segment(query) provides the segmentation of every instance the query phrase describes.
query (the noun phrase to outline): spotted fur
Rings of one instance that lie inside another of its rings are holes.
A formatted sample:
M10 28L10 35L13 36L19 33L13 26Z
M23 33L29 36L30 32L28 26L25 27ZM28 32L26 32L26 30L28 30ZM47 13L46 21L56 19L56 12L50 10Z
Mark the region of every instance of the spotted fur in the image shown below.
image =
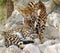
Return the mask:
M24 41L20 38L19 37L19 36L14 34L15 31L15 33L18 32L22 33L24 39L27 37L33 37L29 35L32 33L33 33L31 29L28 27L23 25L21 26L22 25L19 26L14 29L3 31L2 30L1 35L3 35L5 39L5 46L8 47L12 45L15 45L19 47L20 48L22 48L21 45L27 43L32 43L27 41L26 42Z
M19 47L20 49L21 47L20 48L21 42L23 44L22 40L16 35L10 34L12 32L8 31L10 32L3 32L2 35L4 36L5 40L5 46L8 47L12 45L15 45Z
M44 4L40 1L36 2L35 3L33 2L28 3L27 7L22 11L25 16L31 16L31 23L30 21L31 25L31 28L36 30L36 32L39 36L40 41L42 38L42 33L44 32L46 23L47 17L46 8ZM36 23L36 27L34 27L35 21ZM26 18L25 22L27 20ZM28 23L28 22L27 21L27 23Z

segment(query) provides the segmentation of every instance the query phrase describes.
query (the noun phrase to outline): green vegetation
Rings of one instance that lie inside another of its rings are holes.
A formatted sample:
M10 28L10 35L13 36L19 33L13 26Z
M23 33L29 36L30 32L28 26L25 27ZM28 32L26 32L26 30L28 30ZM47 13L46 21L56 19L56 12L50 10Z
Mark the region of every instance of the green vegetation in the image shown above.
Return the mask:
M0 13L0 23L3 22L3 21L5 17L5 13L1 12L3 13Z
M3 6L7 6L6 5L7 0L0 0L0 6L5 7Z
M6 4L7 0L0 0L0 25L2 23L5 18L7 13L6 12Z

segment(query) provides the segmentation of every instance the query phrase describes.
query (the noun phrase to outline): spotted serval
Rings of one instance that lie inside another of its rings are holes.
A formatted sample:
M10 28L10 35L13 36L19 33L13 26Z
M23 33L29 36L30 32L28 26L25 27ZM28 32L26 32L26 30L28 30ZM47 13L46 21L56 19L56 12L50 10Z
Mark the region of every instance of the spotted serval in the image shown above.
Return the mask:
M25 18L24 22L25 23L29 25L32 29L35 29L37 34L38 34L39 39L42 41L43 36L42 33L44 32L46 24L47 18L46 8L44 4L40 1L36 1L38 2L32 2L28 3L27 7L23 10L22 11L23 14ZM30 19L30 24L28 20L28 22L25 22L29 19L26 19L27 15L28 16L32 17ZM35 23L36 23L36 24L35 25ZM29 23L29 24L28 24L28 23Z

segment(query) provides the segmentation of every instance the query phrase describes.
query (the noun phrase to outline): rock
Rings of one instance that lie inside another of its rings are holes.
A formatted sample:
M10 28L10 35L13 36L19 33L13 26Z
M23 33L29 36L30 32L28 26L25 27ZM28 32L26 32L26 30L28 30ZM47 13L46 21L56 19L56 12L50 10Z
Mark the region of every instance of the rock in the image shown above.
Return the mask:
M28 44L28 46L27 44L23 50L24 51L27 53L41 53L39 49L36 45L32 44Z
M4 30L10 30L18 26L16 25L18 24L15 24L11 22L10 23L6 23L5 27L4 25Z
M9 30L13 29L17 27L17 24L12 24L14 25L11 25Z
M52 12L56 5L55 4L53 0L49 0L45 2L42 2L45 4L46 8L46 11L48 15L51 11Z
M5 21L4 25L6 29L11 29L15 27L17 27L17 25L22 25L23 23L23 17L20 12L17 11L19 10L15 10L11 13L13 14Z
M7 48L5 47L0 47L0 53L4 53L2 52Z
M39 38L35 38L34 41L35 44L38 45L41 43Z
M14 10L12 13L12 14L9 18L5 23L13 22L14 23L21 22L19 23L23 22L23 17L20 12L17 11L19 10Z
M48 40L43 43L43 44L47 46L52 45L56 44L55 43L55 41L53 40Z
M23 51L19 48L16 46L13 45L5 49L2 53L23 53Z
M54 39L56 40L51 39L53 40L48 40L43 43L44 45L48 46L53 45L59 43L60 43L60 39Z
M36 45L38 46L40 51L43 53L44 53L44 51L47 46L43 44L38 44L40 45Z
M49 40L45 41L43 44L39 44L38 46L41 52L44 53L44 50L49 46L55 44L55 41L53 40Z
M5 42L5 41L4 37L0 34L0 47L3 46L4 46Z
M60 38L59 26L60 24L60 14L56 12L52 12L52 13L48 15L47 20L46 29L44 33L46 33L44 35L45 37L50 38ZM45 35L46 35L47 36L45 36Z
M59 31L55 28L51 26L47 26L45 32L44 33L44 37L48 38L49 39L54 39L58 38L59 39L60 38Z
M60 43L60 39L55 39L55 43L58 44L56 43Z
M55 39L57 40L48 40L46 41L42 44L37 45L42 53L44 53L45 49L50 46L57 44L59 44L60 43L60 39Z
M59 26L60 22L60 13L54 12L52 12L52 13L48 15L47 20L48 25L51 25L55 27Z
M55 3L60 6L60 0L54 0Z
M54 44L56 45L49 46L45 49L44 53L60 53L60 43L58 44Z

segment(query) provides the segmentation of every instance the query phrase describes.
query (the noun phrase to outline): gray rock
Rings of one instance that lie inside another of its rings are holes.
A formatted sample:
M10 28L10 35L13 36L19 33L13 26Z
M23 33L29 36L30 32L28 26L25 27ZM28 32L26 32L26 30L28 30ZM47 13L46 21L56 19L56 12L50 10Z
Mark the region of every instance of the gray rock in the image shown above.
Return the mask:
M35 38L34 41L35 44L38 45L41 43L39 38Z
M5 42L5 41L4 37L0 34L0 47L4 46Z
M16 46L13 45L5 49L2 53L23 53L21 49Z
M60 37L59 32L56 28L51 26L47 26L45 32L44 33L44 37L51 39L55 39L58 38L59 40Z
M39 49L36 45L32 44L27 44L23 50L24 51L27 53L27 52L30 53L41 53Z
M46 8L46 10L47 14L51 13L56 6L53 0L49 0L47 1L45 0L45 2L43 0L44 5L45 3Z
M55 3L60 6L60 0L54 0Z
M45 49L44 53L60 53L60 43L58 44L54 44L56 45L49 46Z
M46 33L44 35L45 37L50 38L60 38L60 14L56 12L52 12L52 13L48 15L47 20L46 29L44 33ZM45 35L46 35L47 36L45 36Z
M14 10L11 16L6 20L5 24L5 28L9 29L15 27L15 26L23 24L23 16L16 10Z
M57 44L60 44L60 39L56 39L56 40L47 40L47 41L45 41L43 44L39 44L39 45L37 45L42 53L43 52L44 53L46 52L48 53L48 50L52 48L50 48L46 50L46 48L50 47L50 46L57 45ZM51 50L52 52L54 52ZM46 51L45 51L46 50ZM50 52L50 51L49 51Z
M2 52L7 48L5 47L0 47L0 53L4 53Z

